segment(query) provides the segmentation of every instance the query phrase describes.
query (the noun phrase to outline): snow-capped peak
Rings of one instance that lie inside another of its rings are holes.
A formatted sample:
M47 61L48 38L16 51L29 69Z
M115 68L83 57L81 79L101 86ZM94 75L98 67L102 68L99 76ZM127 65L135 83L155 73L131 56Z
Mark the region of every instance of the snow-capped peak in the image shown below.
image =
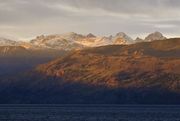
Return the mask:
M90 33L86 35L78 34L73 32L69 32L69 33L62 34L44 35L38 36L34 39L29 42L23 42L10 40L2 38L0 38L0 46L19 46L24 47L27 49L44 49L48 48L53 49L72 50L82 49L86 47L94 47L108 45L114 45L119 44L117 45L126 44L132 44L138 42L147 41L160 40L167 39L159 32L155 32L151 34L148 35L144 40L140 38L138 38L135 40L134 40L126 34L124 32L120 32L114 35L110 35L109 37L103 36L96 36L91 33Z
M132 38L127 35L123 32L121 32L117 33L114 37L111 38L114 40L111 40L115 43L113 44L132 44L134 42Z
M91 33L90 33L85 37L91 38L95 38L96 36Z
M163 40L167 38L165 37L164 37L162 33L158 32L156 32L149 34L145 39L145 41L150 41L159 40Z

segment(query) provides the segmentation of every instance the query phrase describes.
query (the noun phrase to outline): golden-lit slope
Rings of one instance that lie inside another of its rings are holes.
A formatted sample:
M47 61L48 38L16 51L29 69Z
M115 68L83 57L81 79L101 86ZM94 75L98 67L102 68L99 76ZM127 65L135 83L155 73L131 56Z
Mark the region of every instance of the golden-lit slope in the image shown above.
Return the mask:
M117 45L100 47L96 48L86 49L81 51L77 51L68 55L68 56L64 57L46 64L38 66L35 70L46 75L59 78L67 82L73 83L76 82L89 85L113 87L151 87L160 86L170 89L174 90L179 91L180 72L180 39L170 39L168 40L158 41L139 43L133 45L119 46Z
M168 39L170 40L165 40L149 42L145 42L132 45L116 45L93 48L71 52L70 54L48 63L38 66L34 70L18 74L2 78L0 75L0 103L24 103L36 103L45 104L49 103L53 104L57 103L82 104L96 103L101 104L113 103L114 104L180 104L180 39Z

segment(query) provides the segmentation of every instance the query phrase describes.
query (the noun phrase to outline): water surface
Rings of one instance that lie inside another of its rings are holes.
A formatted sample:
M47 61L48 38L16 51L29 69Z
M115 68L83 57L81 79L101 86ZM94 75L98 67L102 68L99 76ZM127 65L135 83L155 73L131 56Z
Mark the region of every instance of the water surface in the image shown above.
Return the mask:
M180 106L171 106L173 105L165 106L160 106L156 105L152 106L142 105L0 105L0 121L180 121Z

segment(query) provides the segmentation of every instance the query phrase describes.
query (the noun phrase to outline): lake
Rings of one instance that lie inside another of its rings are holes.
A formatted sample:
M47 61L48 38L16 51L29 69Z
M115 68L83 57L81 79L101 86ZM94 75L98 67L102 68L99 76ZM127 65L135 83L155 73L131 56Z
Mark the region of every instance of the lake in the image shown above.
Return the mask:
M164 106L166 105L155 105L151 106L147 105L0 105L0 121L180 121L180 106L173 105Z

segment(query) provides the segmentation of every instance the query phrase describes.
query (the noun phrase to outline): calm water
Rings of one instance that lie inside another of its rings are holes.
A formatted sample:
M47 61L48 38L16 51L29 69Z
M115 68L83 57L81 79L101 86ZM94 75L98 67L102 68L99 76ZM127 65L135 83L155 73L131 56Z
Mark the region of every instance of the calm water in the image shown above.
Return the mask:
M180 121L180 106L133 106L111 105L0 105L0 121Z

